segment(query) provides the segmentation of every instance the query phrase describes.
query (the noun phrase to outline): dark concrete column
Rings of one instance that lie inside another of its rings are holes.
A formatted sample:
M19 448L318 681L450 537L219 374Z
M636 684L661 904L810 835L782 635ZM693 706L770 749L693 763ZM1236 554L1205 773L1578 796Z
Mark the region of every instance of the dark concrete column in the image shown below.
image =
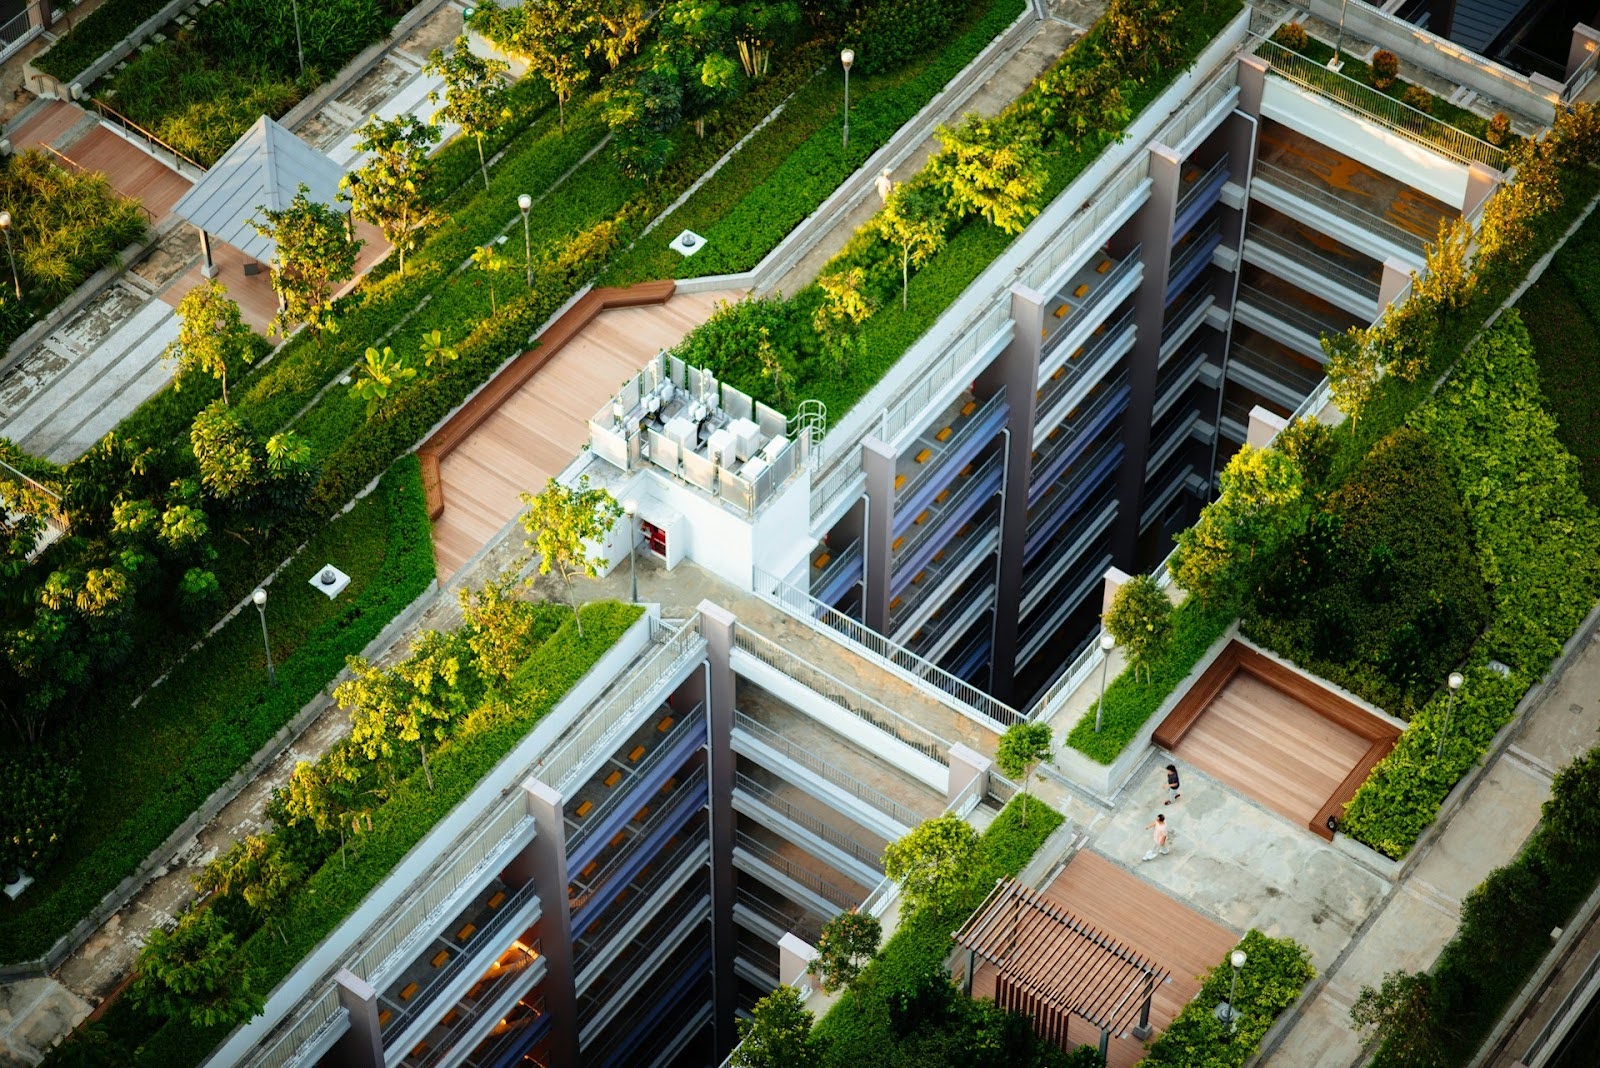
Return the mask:
M350 970L341 968L334 977L340 1003L348 1011L350 1027L331 1050L330 1062L345 1068L383 1068L385 1061L376 989Z
M708 712L708 766L710 789L711 888L713 905L713 1021L717 1059L721 1058L736 1045L737 979L734 972L737 938L732 915L735 892L732 859L735 815L731 806L735 772L735 755L730 745L736 699L736 678L730 664L736 618L719 605L704 600L698 605L702 635L708 643L708 678L706 700Z
M1137 330L1134 346L1128 357L1131 390L1128 410L1122 422L1124 455L1118 478L1119 507L1112 547L1114 564L1130 571L1138 568L1138 542L1157 373L1165 314L1164 296L1171 259L1171 242L1180 182L1181 160L1168 148L1156 144L1149 149L1151 194L1133 221L1132 232L1139 243L1144 275L1133 305Z
M862 462L866 477L867 513L864 528L865 583L863 597L863 621L869 627L888 638L889 579L895 492L894 481L896 452L873 436L862 441Z
M1270 63L1258 56L1248 54L1240 56L1237 67L1237 83L1240 89L1238 110L1259 119L1266 76Z
M990 396L1004 386L1009 412L1006 426L1009 431L1001 510L1001 527L992 651L991 694L1007 703L1014 699L1014 677L1023 575L1023 558L1027 525L1027 499L1031 476L1031 460L1045 304L1048 298L1020 284L1010 291L1011 313L1015 326L1012 340L978 379L979 392Z
M217 278L218 270L214 263L210 238L208 233L204 228L197 227L203 254L204 262L201 273L204 278L211 279Z
M575 967L562 796L550 786L532 777L523 781L530 815L535 819L536 833L529 856L541 909L541 946L547 969L544 984L546 1005L555 1022L550 1034L550 1068L577 1068L579 1027L575 981Z

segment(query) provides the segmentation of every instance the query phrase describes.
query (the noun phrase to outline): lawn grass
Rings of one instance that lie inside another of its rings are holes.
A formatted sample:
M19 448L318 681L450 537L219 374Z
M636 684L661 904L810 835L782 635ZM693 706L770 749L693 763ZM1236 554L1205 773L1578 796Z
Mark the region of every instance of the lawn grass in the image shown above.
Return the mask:
M1600 212L1589 217L1557 256L1550 270L1517 303L1531 338L1546 400L1557 421L1559 439L1577 459L1584 492L1591 502L1600 502L1600 358L1600 274L1595 267L1600 253Z

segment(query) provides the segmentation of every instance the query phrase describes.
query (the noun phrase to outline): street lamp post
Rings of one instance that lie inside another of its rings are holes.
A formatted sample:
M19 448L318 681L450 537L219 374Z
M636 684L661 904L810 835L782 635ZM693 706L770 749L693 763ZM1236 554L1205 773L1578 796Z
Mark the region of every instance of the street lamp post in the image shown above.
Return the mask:
M261 621L269 681L269 685L275 686L275 672L265 616L265 606L267 599L267 594L264 588L258 587L253 593L251 598L258 611Z
M0 231L4 231L9 262L14 284L16 299L20 303L22 299L20 280L16 268L10 232L12 221L12 217L9 211L0 210Z
M1342 0L1340 18L1336 42L1333 54L1328 63L1328 69L1338 73L1342 68L1342 64L1339 58L1346 11L1348 0Z
M1436 753L1436 760L1441 758L1443 746L1449 730L1453 709L1457 694L1464 682L1464 676L1458 672L1453 672L1448 676L1447 683L1449 694L1446 713Z
M1098 642L1103 654L1102 673L1100 691L1100 698L1097 704L1094 730L1098 734L1101 729L1104 703L1107 683L1110 654L1116 644L1114 637L1107 631L1103 631Z
M843 147L848 147L849 124L849 74L855 58L855 53L850 49L841 50L840 56L844 71L844 112L843 135Z
M1237 1013L1235 1001L1237 982L1240 971L1247 961L1247 957L1244 951L1236 949L1230 954L1230 961L1233 971L1230 987L1230 996L1228 1001L1229 1011L1229 1029L1230 1035L1236 1033L1237 1027Z
M294 0L293 7L299 65L301 78L305 76L305 66L298 5L298 0Z
M531 290L532 282L530 221L530 213L533 201L530 195L524 193L518 196L518 204L524 224L525 248L525 264L527 285Z
M638 603L638 594L635 543L637 532L636 520L638 512L638 502L631 498L624 501L623 506L628 522L628 536L630 567L630 580L631 590L630 603Z

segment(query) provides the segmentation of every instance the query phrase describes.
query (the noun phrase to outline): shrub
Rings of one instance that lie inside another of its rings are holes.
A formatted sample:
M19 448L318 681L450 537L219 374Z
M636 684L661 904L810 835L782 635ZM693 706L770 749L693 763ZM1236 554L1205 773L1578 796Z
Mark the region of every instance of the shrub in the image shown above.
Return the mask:
M1408 85L1403 92L1401 98L1404 103L1415 109L1424 113L1432 113L1435 99L1433 94L1424 88L1414 85Z
M1275 35L1275 40L1284 47L1296 52L1302 53L1306 50L1309 38L1307 32L1299 21L1292 21L1283 25Z
M856 51L855 70L865 75L891 70L909 61L912 57L938 43L949 33L962 6L959 0L867 0L846 23L840 42Z
M102 5L90 14L76 20L73 29L32 61L37 69L65 83L69 82L164 7L166 0L118 0Z
M1399 68L1399 58L1395 53L1385 50L1379 50L1373 57L1371 63L1371 79L1374 86L1380 89L1386 89L1393 85L1398 78Z
M1171 642L1173 605L1153 576L1137 575L1118 589L1105 619L1105 627L1125 650L1137 677L1141 670L1148 678L1151 664L1163 656Z
M72 818L81 800L79 776L75 768L47 750L36 747L19 759L0 757L0 883L8 883L17 869L35 874L46 868L59 853Z
M1485 138L1490 144L1498 146L1504 144L1511 134L1511 124L1509 116L1503 112L1496 112L1490 119L1486 127Z

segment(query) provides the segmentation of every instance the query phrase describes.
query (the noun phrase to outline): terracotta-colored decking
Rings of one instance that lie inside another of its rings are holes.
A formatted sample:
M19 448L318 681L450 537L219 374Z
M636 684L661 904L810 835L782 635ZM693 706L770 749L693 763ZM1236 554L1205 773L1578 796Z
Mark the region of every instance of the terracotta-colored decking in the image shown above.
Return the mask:
M1198 976L1217 966L1237 941L1237 936L1087 848L1078 852L1042 895L1128 947L1170 969L1171 981L1157 988L1151 1009L1151 1027L1158 1035L1201 988ZM1109 1068L1131 1068L1144 1056L1144 1044L1134 1038L1113 1038L1109 1046ZM994 995L995 969L983 964L974 973L972 994L980 998ZM1069 1026L1071 1043L1098 1043L1098 1032L1087 1022L1074 1018Z
M109 130L98 125L88 126L88 113L75 105L53 100L27 121L8 133L16 150L39 147L59 162L64 158L84 170L103 172L116 192L140 201L153 216L155 226L165 221L173 205L193 183L161 162Z
M719 301L739 299L737 290L674 296L664 305L604 311L440 462L445 508L434 527L435 552L441 579L452 574L522 509L520 493L535 492L566 467L588 440L587 423L619 386L659 350L671 346L711 315Z

